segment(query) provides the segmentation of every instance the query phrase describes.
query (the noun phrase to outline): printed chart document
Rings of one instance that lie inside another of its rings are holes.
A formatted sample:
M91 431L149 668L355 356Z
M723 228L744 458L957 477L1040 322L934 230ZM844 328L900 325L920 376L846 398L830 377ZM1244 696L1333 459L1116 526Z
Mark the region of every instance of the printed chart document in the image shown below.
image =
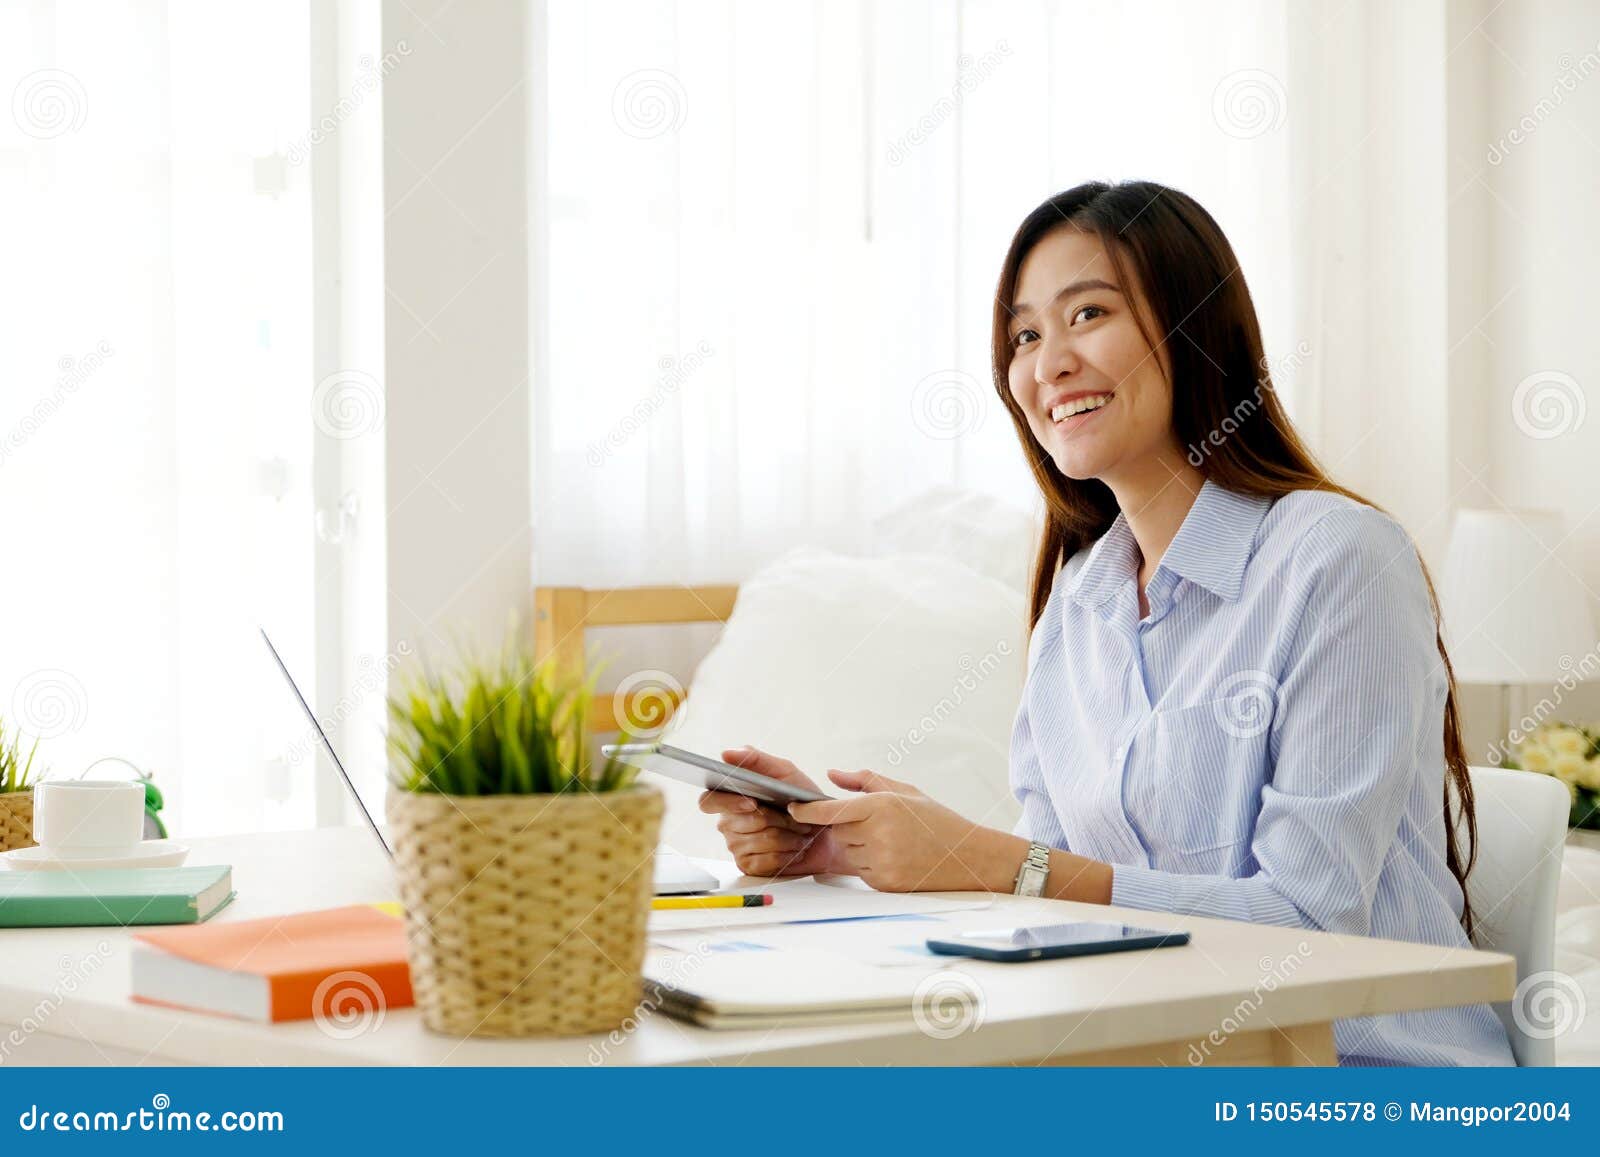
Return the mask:
M856 877L822 876L766 880L738 876L732 865L706 863L718 876L724 893L771 893L774 903L756 908L653 910L649 925L650 948L645 963L646 1001L671 1016L711 1029L755 1028L910 1017L915 1013L919 987L931 973L952 968L951 962L926 951L928 937L946 933L994 904L992 899L877 892Z
M964 928L957 914L904 913L879 917L797 924L775 924L749 928L700 929L650 934L651 945L692 955L719 956L746 954L755 968L783 954L833 958L830 967L841 962L888 967L942 968L951 964L951 958L933 953L925 946L928 938L958 936Z

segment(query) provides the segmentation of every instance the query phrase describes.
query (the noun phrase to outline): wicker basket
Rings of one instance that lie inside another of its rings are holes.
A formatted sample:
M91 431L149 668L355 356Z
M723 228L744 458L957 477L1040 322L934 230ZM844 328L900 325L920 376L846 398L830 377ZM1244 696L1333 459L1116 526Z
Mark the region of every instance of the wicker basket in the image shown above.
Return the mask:
M386 810L393 832L399 890L406 915L413 989L426 1026L434 1031L463 1036L515 1036L592 1033L615 1028L635 1010L640 999L646 923L653 891L653 860L663 807L661 794L653 787L638 786L606 794L462 797L390 790Z
M33 838L33 791L29 790L0 793L0 852L35 846L36 842Z

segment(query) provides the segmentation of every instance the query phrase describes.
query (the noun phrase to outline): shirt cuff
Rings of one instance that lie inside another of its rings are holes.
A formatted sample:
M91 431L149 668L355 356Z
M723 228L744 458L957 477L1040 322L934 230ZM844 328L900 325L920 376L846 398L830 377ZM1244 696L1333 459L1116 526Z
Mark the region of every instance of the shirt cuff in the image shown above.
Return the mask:
M1147 910L1236 920L1288 927L1305 927L1309 924L1296 907L1259 877L1239 879L1219 876L1191 875L1162 871L1142 866L1114 864L1111 905Z
M1114 864L1110 905L1158 911L1174 911L1176 897L1171 874L1135 865Z

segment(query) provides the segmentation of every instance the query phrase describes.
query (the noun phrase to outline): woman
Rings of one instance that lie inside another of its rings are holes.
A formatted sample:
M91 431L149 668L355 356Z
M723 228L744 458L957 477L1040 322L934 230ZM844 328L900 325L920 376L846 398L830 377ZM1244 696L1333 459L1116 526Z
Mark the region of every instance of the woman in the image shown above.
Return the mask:
M868 771L828 773L848 798L791 806L787 816L726 792L702 796L743 871L756 875L852 872L881 890L1018 890L1065 899L1448 945L1467 945L1473 920L1464 890L1477 834L1454 693L1430 581L1409 537L1388 515L1328 479L1294 431L1270 386L1254 307L1231 248L1212 217L1189 196L1154 183L1085 184L1045 201L1019 226L1001 271L992 326L994 377L1045 499L1047 519L1033 578L1028 676L1011 743L1010 780L1023 812L1015 835L974 824L907 785ZM1336 1045L1343 1064L1512 1064L1506 1033L1490 1008L1482 1005L1337 1022ZM792 782L814 786L792 763L745 747L725 759Z

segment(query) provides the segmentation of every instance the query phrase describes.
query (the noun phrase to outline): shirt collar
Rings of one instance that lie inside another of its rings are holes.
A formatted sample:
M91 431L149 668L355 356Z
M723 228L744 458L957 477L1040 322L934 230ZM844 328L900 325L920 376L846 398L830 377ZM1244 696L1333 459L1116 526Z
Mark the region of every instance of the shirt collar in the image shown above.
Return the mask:
M1166 569L1232 602L1241 594L1244 571L1254 551L1257 532L1273 499L1237 493L1206 480L1157 569ZM1100 606L1137 573L1140 553L1125 515L1121 513L1093 548L1067 594L1076 601L1087 606Z

